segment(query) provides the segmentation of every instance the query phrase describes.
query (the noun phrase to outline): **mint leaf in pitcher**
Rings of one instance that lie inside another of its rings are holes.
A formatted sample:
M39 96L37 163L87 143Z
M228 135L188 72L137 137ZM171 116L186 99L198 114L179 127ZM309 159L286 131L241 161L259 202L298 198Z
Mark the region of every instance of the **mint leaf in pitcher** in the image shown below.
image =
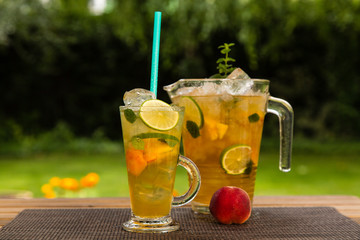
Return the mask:
M249 122L252 123L259 121L260 117L257 113L255 113L249 116L248 117Z
M186 127L188 131L194 139L195 138L196 138L200 136L200 133L198 125L194 122L189 120L186 123Z

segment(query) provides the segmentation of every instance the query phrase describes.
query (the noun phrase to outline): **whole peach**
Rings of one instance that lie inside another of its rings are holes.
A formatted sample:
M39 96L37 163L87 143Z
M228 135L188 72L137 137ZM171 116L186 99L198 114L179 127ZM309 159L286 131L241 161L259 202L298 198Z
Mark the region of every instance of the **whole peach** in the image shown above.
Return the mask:
M240 188L231 186L226 186L219 189L214 193L210 202L209 208L211 213L215 218L217 220L221 223L226 224L233 224L231 223L241 224L248 220L251 214L251 202L249 196L246 191Z

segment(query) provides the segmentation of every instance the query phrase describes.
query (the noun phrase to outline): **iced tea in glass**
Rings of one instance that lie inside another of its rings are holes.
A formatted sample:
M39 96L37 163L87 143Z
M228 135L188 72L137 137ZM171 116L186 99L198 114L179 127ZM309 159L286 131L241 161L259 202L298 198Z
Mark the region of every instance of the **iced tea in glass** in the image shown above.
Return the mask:
M195 165L188 159L179 155L180 140L184 113L184 109L179 107L167 105L160 106L120 106L120 113L122 125L123 137L130 195L132 215L131 219L123 225L125 230L137 232L167 232L177 230L180 226L172 220L170 216L170 211L172 206L185 204L193 199L199 189L200 181L199 173ZM177 164L185 167L193 180L190 187L190 191L183 196L177 197L173 200L173 191ZM150 100L155 102L160 100Z

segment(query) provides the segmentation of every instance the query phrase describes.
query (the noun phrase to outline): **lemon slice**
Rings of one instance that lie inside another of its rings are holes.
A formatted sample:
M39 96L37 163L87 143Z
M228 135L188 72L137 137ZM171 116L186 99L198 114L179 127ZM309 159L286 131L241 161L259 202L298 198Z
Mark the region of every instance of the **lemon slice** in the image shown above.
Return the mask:
M198 104L193 98L188 96L183 96L185 97L182 97L180 102L179 105L185 107L185 120L189 120L197 124L198 128L200 129L202 128L204 123L204 119L202 111Z
M227 174L234 175L242 174L244 173L249 174L251 171L252 166L251 155L251 147L247 145L232 145L232 146L225 148L222 152L220 158L222 168L226 171Z
M172 109L170 105L160 100L155 99L151 99L144 102L141 106L139 115L143 122L148 126L153 129L164 131L169 130L173 128L177 125L179 118L179 113Z

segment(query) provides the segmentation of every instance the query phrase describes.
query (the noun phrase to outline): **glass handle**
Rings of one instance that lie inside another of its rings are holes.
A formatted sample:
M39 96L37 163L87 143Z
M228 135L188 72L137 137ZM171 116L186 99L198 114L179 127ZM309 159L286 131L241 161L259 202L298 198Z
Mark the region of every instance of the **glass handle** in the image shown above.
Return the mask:
M291 157L292 147L293 135L294 115L293 110L290 104L284 100L277 98L273 97L269 97L267 109L267 112L277 115L279 119L280 143L280 152L279 169L284 172L290 171L291 167Z
M174 206L181 206L189 202L194 199L198 192L200 188L201 182L200 173L196 165L188 158L182 155L179 155L179 159L178 164L179 165L186 169L188 173L190 186L189 190L183 195L182 196L174 197L172 204Z

